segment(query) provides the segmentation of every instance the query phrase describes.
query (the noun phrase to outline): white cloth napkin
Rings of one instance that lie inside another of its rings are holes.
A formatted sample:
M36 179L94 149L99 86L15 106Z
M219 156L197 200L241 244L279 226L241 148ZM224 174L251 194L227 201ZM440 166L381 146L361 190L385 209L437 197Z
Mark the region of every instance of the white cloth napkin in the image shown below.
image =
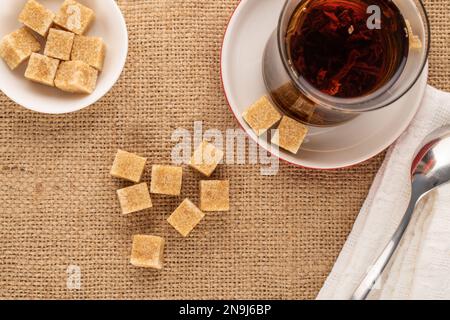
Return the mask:
M317 299L349 299L370 266L380 254L396 229L408 205L410 193L410 172L412 157L422 140L435 129L450 123L450 93L445 93L432 87L428 86L421 108L408 129L389 150L385 161L376 178L348 239L333 269ZM450 299L450 185L439 188L419 204L414 214L413 220L392 260L375 289L368 298L373 299Z

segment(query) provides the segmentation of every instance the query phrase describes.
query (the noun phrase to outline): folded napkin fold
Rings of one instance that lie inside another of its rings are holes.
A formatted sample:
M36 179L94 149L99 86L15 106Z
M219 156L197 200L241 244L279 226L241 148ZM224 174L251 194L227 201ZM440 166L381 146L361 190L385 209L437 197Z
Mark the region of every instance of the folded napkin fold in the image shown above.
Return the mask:
M411 184L410 179L411 162L416 150L424 138L435 129L450 123L450 94L428 86L420 110L407 130L390 149L356 221L352 231L332 271L319 294L317 299L349 299L365 274L384 248L397 228L409 202ZM415 211L413 219L397 251L376 287L370 295L368 299L450 299L450 184L438 189L421 201Z

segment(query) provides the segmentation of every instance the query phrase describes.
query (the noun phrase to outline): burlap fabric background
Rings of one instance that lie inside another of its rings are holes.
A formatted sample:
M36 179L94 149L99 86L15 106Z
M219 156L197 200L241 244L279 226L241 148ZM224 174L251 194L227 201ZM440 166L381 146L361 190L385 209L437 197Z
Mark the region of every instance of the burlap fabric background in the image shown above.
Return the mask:
M111 92L97 104L81 112L63 116L40 115L23 109L0 95L0 298L7 298L248 298L300 299L314 298L323 283L349 232L374 176L383 159L383 155L350 169L331 171L306 170L282 163L277 177L262 177L258 166L248 165L221 167L214 177L229 177L232 182L232 209L230 213L209 215L188 239L183 239L164 221L181 199L153 196L155 208L139 214L121 217L115 191L126 184L110 177L109 171L116 149L122 148L147 156L150 163L169 163L172 146L171 135L175 128L192 129L194 120L203 120L205 128L233 129L238 126L228 110L221 88L219 72L219 54L223 32L238 0L124 0L119 2L127 21L130 38L129 60L121 79ZM430 83L442 89L450 89L449 37L450 23L448 0L427 0L434 38L430 61L431 70ZM132 234L147 233L165 236L167 240L165 270L158 272L133 268L128 263ZM66 270L69 265L78 265L82 272L82 290L71 291L66 288ZM197 201L198 175L186 170L183 194ZM149 180L148 168L144 180Z

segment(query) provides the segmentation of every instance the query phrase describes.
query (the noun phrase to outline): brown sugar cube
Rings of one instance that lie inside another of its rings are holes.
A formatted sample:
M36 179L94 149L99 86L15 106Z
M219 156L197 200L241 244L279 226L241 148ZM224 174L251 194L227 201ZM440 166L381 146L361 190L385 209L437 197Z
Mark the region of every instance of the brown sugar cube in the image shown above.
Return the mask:
M415 35L410 22L409 20L405 20L409 41L409 45L411 49L421 49L422 47L422 43L419 36Z
M292 106L291 110L296 114L300 115L304 121L310 121L314 119L315 112L317 108L317 105L313 102L306 99L302 97L300 97Z
M21 63L30 57L32 53L40 51L41 47L39 43L31 33L27 31L25 27L23 27L5 36L0 42L0 57L2 57L11 70L13 70L18 67Z
M124 214L128 214L148 209L152 207L152 203L149 192L148 187L146 183L142 183L137 185L118 190L117 192L123 215Z
M75 35L73 33L60 30L54 28L50 28L44 52L45 55L62 60L70 60L71 53Z
M152 169L151 184L151 193L177 196L181 194L182 180L182 174L183 172L182 167L170 166L166 166L154 165Z
M268 97L264 96L256 102L246 110L243 114L243 118L258 136L260 136L266 132L270 128L278 122L281 118L280 114L270 101Z
M53 21L58 25L76 34L80 35L84 34L94 19L95 15L93 10L73 0L65 0Z
M201 145L195 150L194 154L189 163L190 166L198 171L204 175L208 177L212 174L218 165L223 159L224 153L213 145L207 142L208 141L203 141Z
M118 150L112 167L110 173L112 176L130 181L136 183L140 182L145 166L147 159L139 156L135 154L127 152L122 150Z
M25 5L19 16L19 21L29 28L42 36L45 36L51 25L55 16L53 12L42 5L38 2L34 0L29 0Z
M200 209L205 212L210 212L229 211L229 180L224 180L222 181L200 181Z
M185 199L181 204L173 213L168 219L168 223L174 227L182 236L187 237L189 234L198 224L205 216L203 212L198 209L189 199Z
M77 60L82 61L86 63L100 71L102 70L106 52L106 47L102 39L98 37L94 37L80 36L75 36L71 58L73 60Z
M58 69L55 80L55 86L61 90L72 93L91 94L95 89L98 76L98 71L87 64L81 61L63 61Z
M159 237L155 236L145 235L134 235L133 238L132 250L131 254L130 263L136 267L151 268L157 269L159 270L163 268L163 257L165 241L164 238Z
M57 70L59 64L59 60L48 57L37 53L33 53L30 58L28 66L25 73L25 77L30 80L39 83L50 86L54 86L54 81Z
M284 115L276 132L272 138L272 143L273 143L290 152L296 155L308 132L308 128L302 124Z
M299 99L301 95L300 91L296 88L292 82L287 82L272 92L273 97L275 101L279 102L280 104L284 106L288 106L293 104Z
M311 101L301 94L299 90L290 82L289 82L276 89L273 93L274 99L281 105L283 105L286 110L291 113L299 116L303 120L308 122L312 120L316 109L316 105Z
M414 35L410 37L410 48L413 49L421 49L422 47L422 42L418 36L416 35Z

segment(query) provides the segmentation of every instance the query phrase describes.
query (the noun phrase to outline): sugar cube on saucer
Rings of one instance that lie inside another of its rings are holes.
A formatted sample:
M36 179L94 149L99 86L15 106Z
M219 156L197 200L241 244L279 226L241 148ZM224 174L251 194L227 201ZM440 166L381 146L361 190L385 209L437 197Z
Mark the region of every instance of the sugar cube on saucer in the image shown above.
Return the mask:
M133 240L132 249L130 261L131 264L137 267L150 268L159 269L159 270L163 268L163 257L165 241L164 238L148 235L134 235Z
M273 143L290 152L296 154L300 148L308 132L308 128L304 125L286 116L284 116L281 121L277 130L272 138L272 143Z
M152 203L149 192L148 187L146 183L142 183L137 185L118 190L117 192L119 201L122 209L122 214L128 214L148 209L152 207Z
M60 61L37 53L33 53L30 58L25 74L25 77L30 80L39 83L50 86L54 86L54 82L55 76L57 72L58 66Z
M44 55L62 60L70 60L74 38L75 35L73 33L60 30L54 28L50 28L44 52Z
M95 18L95 14L93 10L83 5L76 1L72 0L65 0L59 10L54 19L54 23L76 34L80 35L84 34L91 24Z
M300 97L300 93L298 89L296 88L292 82L287 82L279 87L275 90L272 93L277 100L277 101L281 101L283 105L291 105L295 103L299 98Z
M174 227L183 237L187 237L194 228L198 225L200 221L204 218L205 214L199 209L188 199L185 199L181 204L172 214L168 219L168 223Z
M189 163L190 166L198 171L204 175L208 177L212 174L218 165L222 160L224 155L223 151L219 150L215 146L211 144L204 140L199 147L195 150L194 154Z
M287 109L292 113L298 115L307 122L312 120L316 109L316 105L311 101L301 94L291 81L274 90L273 94L278 101Z
M200 209L205 212L225 211L229 211L229 181L227 180L220 181L216 180L216 181L210 180L212 181L200 181Z
M258 136L260 136L266 132L270 128L274 125L281 119L281 115L273 105L267 96L263 96L243 113L243 118Z
M152 168L151 183L151 188L150 186L151 193L176 196L180 195L182 186L182 177L183 171L182 167L154 165Z
M292 109L292 111L299 114L305 121L310 121L314 119L318 120L314 117L317 106L317 105L310 101L302 97L301 97L293 104Z
M141 177L143 173L147 159L139 156L135 154L127 152L122 150L118 150L113 165L111 169L110 174L115 177L131 181L137 183L141 180Z
M409 45L411 49L421 49L422 47L422 43L419 37L415 34L414 33L411 24L409 20L405 20L405 21L407 28L408 35L409 41Z
M73 93L77 93L88 94L92 93L95 89L98 76L98 71L87 64L81 61L63 61L58 69L55 80L55 86L60 89L67 92Z
M82 61L86 63L100 71L102 70L106 51L106 47L102 39L98 37L92 37L82 36L76 35L74 41L72 55L72 60L77 60Z
M44 37L52 24L55 16L54 13L35 0L29 0L25 5L19 16L19 21L29 28Z
M30 57L32 53L40 51L41 47L39 43L33 35L23 27L5 36L0 42L0 57L2 57L10 69L14 70L16 68L24 61Z

